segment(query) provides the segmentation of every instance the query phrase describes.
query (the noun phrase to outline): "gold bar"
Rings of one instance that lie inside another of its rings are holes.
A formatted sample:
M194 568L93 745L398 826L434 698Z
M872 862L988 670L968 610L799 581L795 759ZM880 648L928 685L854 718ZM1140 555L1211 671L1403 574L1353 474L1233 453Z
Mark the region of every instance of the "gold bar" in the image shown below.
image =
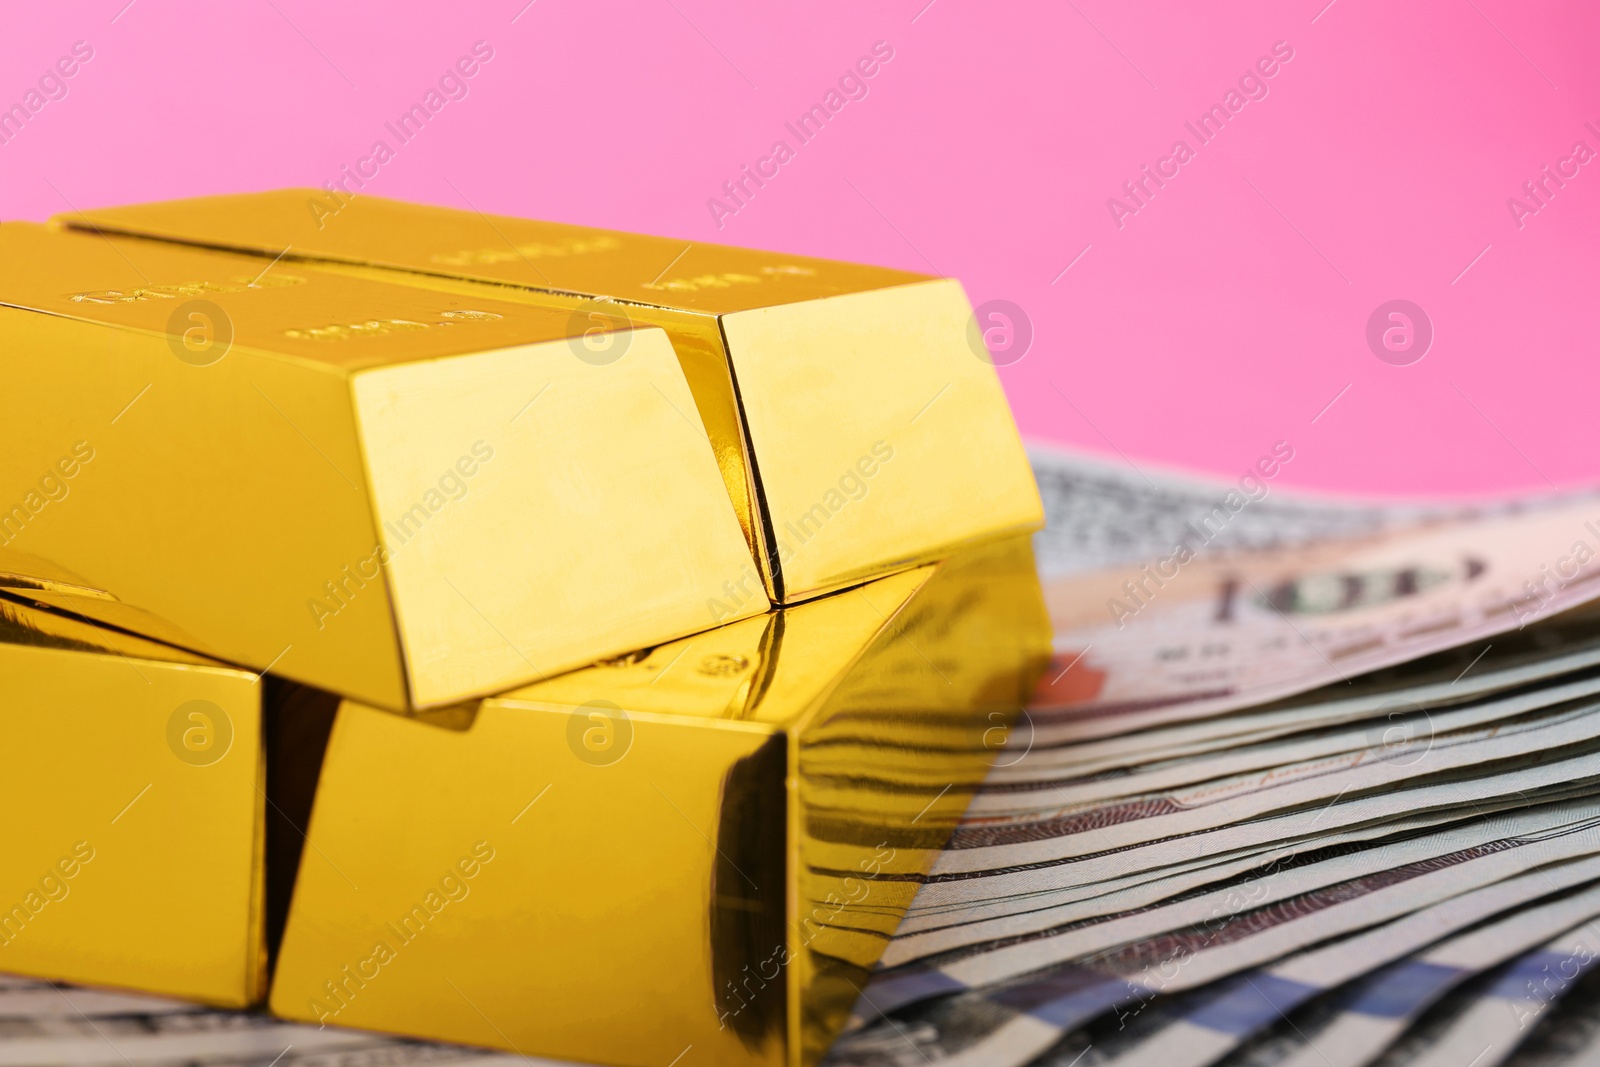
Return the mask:
M530 1055L658 1067L692 1044L699 1063L811 1065L846 1019L866 976L983 775L1048 656L1049 630L1027 540L1017 539L461 707L400 718L345 701L331 733L269 1003L278 1016L491 1046Z
M649 326L606 334L626 355L602 365L587 359L565 313L473 295L468 297L204 250L10 223L0 229L0 325L11 351L0 411L10 442L0 457L0 586L142 634L390 709L447 705L705 628L708 602L750 569L751 559L666 334ZM758 590L735 610L743 618L768 607Z
M577 331L632 320L660 325L672 338L752 553L759 559L761 582L739 582L710 606L714 622L727 621L760 583L772 600L788 604L941 557L969 542L1039 529L1043 511L1008 408L959 282L907 272L772 253L305 190L285 190L121 207L62 216L57 224L214 246L385 277L402 271L409 283L455 294L524 301L567 309ZM592 358L607 359L610 349L597 342Z
M265 994L267 959L264 937L262 687L256 674L9 599L0 601L0 809L6 812L5 847L0 850L0 971L165 994L227 1007L246 1007Z

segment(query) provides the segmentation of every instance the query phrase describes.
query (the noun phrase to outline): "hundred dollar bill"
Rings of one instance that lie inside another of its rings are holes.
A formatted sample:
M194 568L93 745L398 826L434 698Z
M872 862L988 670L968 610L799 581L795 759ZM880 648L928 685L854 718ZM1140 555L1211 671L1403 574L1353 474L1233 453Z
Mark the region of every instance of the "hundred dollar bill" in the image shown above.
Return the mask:
M1257 551L1361 537L1432 521L1467 521L1528 504L1526 498L1448 501L1370 499L1278 489L1258 469L1248 472L1254 483L1169 470L1141 461L1137 469L1127 462L1031 442L1027 446L1048 523L1036 539L1041 572L1053 575L1157 558L1169 552L1188 526L1208 515L1231 491L1251 501L1215 532L1212 547L1223 551Z
M1526 1038L1537 1044L1536 1035L1546 1019L1569 1012L1564 996L1600 1004L1600 974L1584 959L1592 950L1591 922L1449 991L1374 1062L1379 1067L1494 1067L1508 1060ZM1199 1002L1205 991L1151 1005L1150 1010L1126 1022L1108 1017L1072 1033L1035 1062L1035 1067L1102 1067L1159 1031ZM1219 1061L1226 1067L1275 1067L1308 1047L1328 1057L1329 1064L1343 1059L1345 1050L1322 1029L1337 1017L1342 990L1313 1000L1279 1019L1270 1029ZM1561 1031L1586 1030L1563 1021Z
M959 934L962 928L984 922L1032 922L1035 915L1046 927L1076 922L1161 902L1173 895L1220 883L1325 847L1337 849L1428 830L1511 809L1560 801L1596 792L1597 782L1560 784L1476 800L1468 812L1452 806L1390 815L1335 828L1244 845L1083 884L1065 878L1063 886L966 899L925 906L895 930L895 942L921 935Z
M1084 810L1031 811L1021 816L968 818L957 828L934 867L934 876L982 872L1005 866L1054 862L1235 825L1344 796L1357 796L1425 777L1600 739L1600 704L1576 702L1483 727L1465 730L1392 748L1380 747L1233 777L1167 793L1141 797Z
M1520 1029L1515 1024L1515 1017L1509 1010L1516 996L1498 997L1491 994L1502 974L1508 974L1520 964L1520 959L1467 981L1451 990L1432 1006L1393 1044L1373 1063L1382 1067L1408 1067L1441 1047L1461 1048L1450 1037L1456 1033L1464 1043L1478 1032L1494 1032L1501 1040L1478 1041L1466 1058L1469 1062L1475 1054L1484 1054L1475 1067L1495 1067L1508 1057L1531 1028L1532 1023ZM1258 1065L1255 1050L1257 1038L1242 1051L1221 1061L1227 1067L1267 1067L1276 1060L1270 1051ZM1494 1025L1503 1014L1511 1024L1509 1036L1494 1031ZM1279 1028L1279 1038L1292 1045L1292 1039Z
M1420 656L1510 631L1600 595L1600 503L1587 496L1533 509L1386 531L1351 541L1328 542L1277 551L1214 554L1206 551L1208 523L1191 524L1194 536L1173 546L1168 555L1143 564L1047 579L1045 589L1055 631L1056 663L1042 683L1029 715L1039 735L1053 742L1084 740L1219 713L1300 693ZM1228 508L1218 507L1211 523L1227 524Z
M1505 910L1545 896L1583 887L1577 915L1600 912L1600 888L1593 884L1600 861L1592 857L1534 871L1468 892L1359 933L1192 992L1140 1017L1147 1007L1162 1001L1131 999L1117 1006L1099 1029L1101 1041L1094 1064L1128 1067L1204 1067L1236 1049L1242 1041L1292 1014L1330 989ZM983 1052L1001 1054L988 1060L997 1067L1022 1063L1050 1046L1031 1018L1019 1026L1014 1018L985 1038ZM1061 1054L1081 1038L1065 1039L1048 1060L1065 1064ZM981 1062L964 1052L955 1062ZM1011 1030L1009 1048L1000 1041L1006 1028ZM1023 1044L1031 1029L1033 1041Z
M1301 1023L1290 1038L1271 1041L1271 1057L1245 1055L1257 1067L1279 1064L1289 1067L1360 1067L1378 1058L1426 1009L1460 983L1527 951L1538 949L1526 962L1556 969L1555 976L1576 975L1600 952L1600 931L1595 931L1593 920L1600 912L1600 888L1536 904L1440 943L1417 955L1388 965L1325 998L1327 1005L1315 1024Z
M1119 947L1076 962L915 1007L841 1038L830 1057L836 1064L914 1063L933 1052L951 1067L1001 1067L1028 1062L1072 1030L1103 1013L1143 1004L1159 995L1194 989L1241 972L1196 1010L1203 1024L1211 1010L1233 1011L1242 987L1255 990L1257 982L1305 991L1296 1003L1516 904L1600 878L1600 829L1590 825L1568 833L1504 847L1480 846L1312 891L1237 915L1215 930L1203 924ZM1161 1050L1185 1058L1215 1046L1219 1050L1193 1063L1207 1063L1231 1048L1207 1031L1195 1047ZM1265 967L1299 948L1376 925L1375 929ZM908 1026L923 1029L925 1041L895 1043ZM1187 1016L1152 1040L1161 1041L1176 1028L1202 1029ZM1249 1001L1240 1010L1260 1014Z
M1590 885L1600 870L1600 859L1592 857L1550 866L1471 891L1326 946L1302 952L1264 968L1238 974L1209 991L1179 1019L1110 1061L1122 1067L1138 1064L1159 1064L1163 1067L1205 1067L1315 997L1500 912L1582 885L1585 889L1573 898L1573 920L1600 914L1600 886Z
M1493 1067L1508 1060L1524 1040L1537 1046L1548 1022L1575 1038L1560 1042L1563 1049L1582 1044L1582 1038L1600 1029L1600 968L1570 963L1569 938L1565 936L1452 990L1375 1062L1380 1067ZM1032 1063L1033 1067L1103 1067L1177 1019L1207 996L1205 988L1148 1002L1141 1012L1105 1015L1066 1036ZM1300 1031L1331 1016L1332 995L1325 995L1280 1019L1269 1031L1218 1062L1226 1067L1274 1067L1284 1055L1302 1047ZM1553 1067L1553 1059L1542 1055L1523 1067ZM1546 950L1564 942L1568 943L1553 958ZM1578 970L1575 979L1561 978Z
M926 889L913 902L899 933L907 934L1014 913L1025 913L1096 896L1100 890L1071 878L1051 878L1024 864L1018 869L996 869L992 877L934 878L933 885L943 887ZM1390 758L1403 746L1430 731L1426 719L1419 724L1411 718L1400 720L1382 720L1367 727ZM1101 884L1105 891L1113 891L1148 879L1136 873L1132 875L1110 875ZM1542 703L1542 697L1524 695L1511 698L1501 709L1511 712ZM1205 853L1206 859L1180 863L1194 870L1221 856L1232 856L1235 850L1219 847ZM1556 686L1555 697L1587 690L1587 680L1570 687ZM1034 885L1022 886L1007 875L1012 872L1034 881ZM1398 731L1401 741L1394 745L1394 734Z
M1600 772L1600 752L1586 751L1571 753L1541 753L1527 763L1470 780L1425 781L1408 788L1349 798L1337 797L1322 807L1287 812L1233 825L1219 826L1186 835L1044 863L1022 864L977 872L915 877L907 875L881 876L922 882L919 894L934 903L1086 885L1178 863L1281 842L1430 810L1453 809L1498 797L1526 796L1537 790L1555 787L1581 789Z
M1506 1061L1545 1019L1560 1013L1564 998L1570 995L1590 1005L1600 1002L1600 974L1593 967L1597 955L1587 929L1560 937L1516 959L1445 998L1376 1061L1377 1067L1455 1067L1468 1062L1477 1067L1494 1067Z
M1061 887L974 898L923 908L899 927L887 951L895 954L895 945L918 934L959 936L964 927L989 922L1041 923L1043 927L1060 926L1156 904L1172 896L1215 885L1327 849L1333 854L1380 839L1393 839L1515 809L1594 795L1600 783L1592 779L1535 786L1458 803L1399 813L1387 812L1376 818L1326 830L1317 830L1315 818L1310 832L1242 846L1083 884L1065 878Z
M1507 1067L1563 1067L1593 1064L1600 1056L1600 968L1591 968L1565 996L1541 1014L1523 1039L1504 1061Z
M1590 826L1600 818L1600 797L1586 797L1580 800L1520 809L1399 838L1337 845L1330 841L1309 853L1258 866L1245 877L1225 881L1208 891L1188 893L1155 905L1140 900L1137 887L1114 896L1137 902L1127 909L1092 918L1064 921L1052 914L1016 916L935 933L895 939L866 991L877 1010L889 1011L935 990L943 992L996 982L1203 922L1212 928L1228 924L1239 914L1324 887L1480 847L1509 848L1513 843ZM960 946L936 952L932 946L960 940Z
M1314 851L1330 849L1329 855L1355 850L1381 840L1395 840L1495 814L1506 808L1523 808L1587 794L1585 789L1541 790L1536 797L1492 798L1476 802L1472 810L1436 809L1358 824L1350 827L1226 851L1094 883L955 902L941 907L924 907L901 924L884 955L881 967L892 967L928 955L996 939L1004 939L1147 907L1199 887L1224 884L1269 869L1278 869Z
M1201 755L1242 744L1256 743L1301 732L1421 709L1431 711L1517 689L1552 685L1559 677L1592 670L1600 661L1600 611L1588 606L1528 626L1484 645L1452 650L1257 708L1095 740L1049 743L1026 715L1015 730L1013 743L990 777L995 786L1038 781L1068 783L1159 761Z
M1244 740L1225 750L1129 768L1126 773L1077 781L1053 779L1022 781L991 778L969 807L963 825L983 825L983 816L1024 814L1041 810L1090 810L1095 803L1159 794L1163 791L1365 750L1402 761L1422 743L1462 730L1511 718L1600 693L1600 674L1590 674L1564 682L1519 690L1513 694L1429 712L1421 706L1398 701L1383 717L1251 743Z

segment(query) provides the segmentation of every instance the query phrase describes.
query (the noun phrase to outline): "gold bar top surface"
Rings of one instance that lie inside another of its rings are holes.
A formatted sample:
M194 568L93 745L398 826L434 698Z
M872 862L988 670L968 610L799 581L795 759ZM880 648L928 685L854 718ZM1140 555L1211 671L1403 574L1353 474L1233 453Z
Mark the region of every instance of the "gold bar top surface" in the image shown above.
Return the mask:
M756 567L718 600L730 618L757 588L776 602L792 603L935 560L976 542L1038 529L1043 510L1004 395L959 282L906 271L391 201L293 189L105 209L62 216L56 225L302 261L369 277L403 278L416 286L556 307L568 311L576 332L604 331L620 320L656 324L668 331Z
M83 235L25 223L0 225L0 305L167 336L175 309L187 302L204 300L214 306L212 323L180 316L184 330L210 331L214 350L205 352L201 334L188 337L195 366L234 347L261 358L274 357L345 372L534 343L565 341L569 335L569 316L558 311L484 298L469 302L395 283L354 278L298 264L266 264L254 257L203 252L183 247Z
M308 256L581 295L601 294L629 302L720 315L932 280L930 276L893 269L508 216L494 216L365 196L341 197L316 189L291 189L264 193L158 202L60 216L63 223L267 255Z

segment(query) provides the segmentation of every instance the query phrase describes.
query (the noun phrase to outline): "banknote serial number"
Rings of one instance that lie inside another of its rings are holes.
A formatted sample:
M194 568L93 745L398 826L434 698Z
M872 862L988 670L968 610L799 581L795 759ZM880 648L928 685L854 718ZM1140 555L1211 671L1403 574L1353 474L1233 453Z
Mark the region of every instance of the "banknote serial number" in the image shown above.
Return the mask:
M502 316L496 313L467 309L440 311L440 320L431 322L394 318L370 319L358 322L329 324L321 326L284 330L284 337L296 340L325 341L347 341L355 339L422 331L459 324L500 320Z
M72 293L65 297L72 302L108 305L175 299L217 293L233 293L256 289L279 288L303 284L305 278L284 274L258 277L240 277L223 281L197 281L163 285L154 285L125 289L113 289Z

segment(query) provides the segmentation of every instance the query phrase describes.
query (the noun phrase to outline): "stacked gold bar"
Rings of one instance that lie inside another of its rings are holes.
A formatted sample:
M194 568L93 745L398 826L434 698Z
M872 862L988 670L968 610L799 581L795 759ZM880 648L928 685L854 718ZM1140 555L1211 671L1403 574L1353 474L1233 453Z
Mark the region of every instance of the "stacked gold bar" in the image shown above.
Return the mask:
M0 791L7 816L6 846L0 866L0 970L140 989L230 1006L250 1005L266 992L263 860L265 835L262 736L263 695L257 674L16 601L0 601L0 680L6 741L0 748Z
M0 970L156 991L232 1006L265 1001L281 1016L600 1062L655 1065L694 1045L720 1061L807 1065L820 1058L1022 705L1048 652L1048 628L1026 538L1043 520L1035 488L992 367L970 341L970 309L956 282L873 268L358 198L329 216L303 190L129 207L0 229L0 321L14 352L0 406L15 439L0 469L0 714L15 722L6 789L67 796L0 864L0 890L23 901L0 943ZM178 839L136 860L141 833ZM135 936L116 925L141 909L148 919ZM59 722L71 723L71 752L52 744ZM175 898L163 878L198 888Z
M1041 504L996 376L968 335L972 312L958 282L888 269L356 197L330 217L326 194L311 189L152 204L64 217L61 225L244 252L392 282L397 279L438 292L563 309L589 363L610 364L627 349L607 339L618 324L649 323L667 331L771 600L790 603L947 555L968 544L1042 525ZM741 581L725 602L730 613L759 593Z
M0 324L15 352L0 399L0 421L21 429L3 459L9 507L0 517L0 585L27 590L48 603L190 649L396 709L448 705L707 626L705 604L749 566L749 558L664 332L648 327L627 331L630 357L601 367L573 356L565 313L482 297L472 299L386 282L149 242L10 224L0 228ZM767 609L759 594L741 605L738 616ZM79 460L70 482L61 462ZM71 495L54 501L50 482Z

